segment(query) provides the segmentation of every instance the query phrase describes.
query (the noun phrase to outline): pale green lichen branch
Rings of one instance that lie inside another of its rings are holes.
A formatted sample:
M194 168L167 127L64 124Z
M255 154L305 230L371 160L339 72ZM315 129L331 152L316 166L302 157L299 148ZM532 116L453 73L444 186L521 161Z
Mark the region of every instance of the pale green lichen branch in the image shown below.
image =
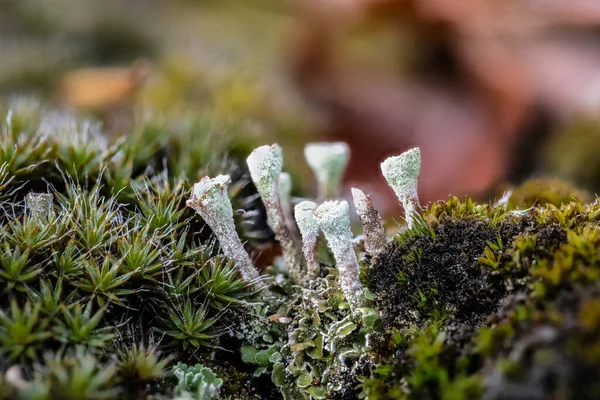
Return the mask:
M379 253L384 249L386 242L384 226L383 225L378 212L374 207L370 198L361 190L357 188L352 188L351 191L353 197L353 201L360 219L363 229L365 249L368 253L375 254Z
M287 225L280 201L279 179L282 172L282 165L283 161L281 147L276 144L259 147L253 151L247 159L247 163L251 177L264 203L267 214L267 221L274 233L282 248L285 264L288 272L294 281L298 283L303 281L302 270L302 254L299 246Z
M330 248L334 256L339 273L341 287L346 299L353 308L359 307L364 304L365 298L365 291L360 282L358 260L353 248L352 237L353 237L350 226L349 209L349 204L345 201L327 201L319 206L314 212L314 216L321 230L324 234Z
M305 146L304 152L307 162L313 171L318 181L318 196L320 200L331 199L336 199L339 195L339 190L343 176L345 170L349 160L350 152L348 145L342 142L322 142L320 143L310 143Z
M319 233L319 226L314 216L314 212L317 207L316 203L309 201L304 201L295 206L295 218L302 237L303 246L302 248L307 264L307 278L310 279L316 278L320 272L320 264L317 257L316 246Z
M206 177L202 178L199 182L194 185L190 199L185 203L190 207L196 211L210 227L216 236L225 255L233 260L235 266L246 281L251 282L256 282L259 278L259 273L255 268L237 233L233 217L233 209L229 198L227 188L232 179L227 175L219 175L213 179Z
M421 156L419 148L414 148L405 152L398 156L388 158L381 164L381 168L383 175L395 193L405 210L405 218L408 226L412 227L414 219L420 210L420 205L418 197L418 177L420 173L421 163Z

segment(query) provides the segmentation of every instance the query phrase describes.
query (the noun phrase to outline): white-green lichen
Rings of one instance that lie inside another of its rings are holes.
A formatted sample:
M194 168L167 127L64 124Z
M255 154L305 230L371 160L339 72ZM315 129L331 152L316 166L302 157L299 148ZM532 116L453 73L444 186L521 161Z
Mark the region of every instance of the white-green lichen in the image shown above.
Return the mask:
M186 204L197 212L211 228L216 236L225 255L233 260L236 267L244 279L250 282L256 281L259 277L259 273L254 267L252 262L248 254L245 250L237 233L233 217L233 210L231 202L229 198L227 188L232 179L227 175L220 175L214 178L205 177L195 184L192 190L192 194Z
M304 152L307 162L313 171L318 181L318 195L319 199L333 199L338 197L340 187L344 172L349 161L350 151L348 145L342 142L322 142L320 143L310 143L305 146Z
M302 257L301 250L292 233L288 227L284 213L281 206L279 182L282 171L282 166L283 160L281 147L276 144L257 147L250 155L247 159L247 163L251 177L264 204L267 214L267 221L274 233L282 248L285 265L289 274L295 282L300 282L304 280L302 272Z
M317 257L316 246L319 233L319 226L314 216L314 212L317 207L316 203L309 201L304 201L295 206L294 211L296 222L301 234L303 245L302 249L307 263L307 275L309 279L317 277L320 271L320 264Z
M381 165L381 169L384 177L392 188L405 210L405 218L408 226L411 227L414 219L420 210L420 206L418 198L418 178L420 173L421 163L421 156L419 148L413 148L397 156L387 158Z
M379 253L384 249L386 242L385 235L385 231L381 220L379 214L373 205L370 198L361 190L357 188L352 188L351 190L354 204L360 219L363 229L365 249L368 253L375 254Z
M339 273L340 281L340 285L348 302L354 307L358 307L363 304L365 291L360 282L358 260L353 248L353 237L350 226L349 207L347 201L327 201L319 206L314 212L314 216L321 230L324 234L330 248L334 256Z
M200 364L189 366L179 362L173 369L173 374L178 380L178 385L176 389L177 395L176 400L213 400L219 397L220 390L223 385L223 379L219 378L212 370Z
M281 148L278 144L260 146L254 150L247 159L247 164L253 181L263 201L273 202L279 198L279 179L282 172L283 157Z

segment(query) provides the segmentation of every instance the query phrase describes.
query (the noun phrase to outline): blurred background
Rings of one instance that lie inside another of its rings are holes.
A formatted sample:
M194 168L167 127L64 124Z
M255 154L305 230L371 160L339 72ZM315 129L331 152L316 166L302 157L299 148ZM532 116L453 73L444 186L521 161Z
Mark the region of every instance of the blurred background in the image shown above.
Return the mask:
M423 164L419 190L422 203L467 194L484 201L499 198L504 190L531 177L560 177L594 194L600 189L600 4L591 0L166 0L0 0L0 95L3 101L30 101L34 98L102 119L106 131L115 137L128 134L137 115L150 112L174 117L190 112L209 113L214 120L235 126L235 135L261 143L278 142L284 147L286 168L296 171L296 185L307 190L314 186L301 152L305 143L316 140L344 140L353 148L346 180L346 194L356 184L372 195L376 206L387 216L398 212L397 202L381 176L378 163L413 146L421 147Z

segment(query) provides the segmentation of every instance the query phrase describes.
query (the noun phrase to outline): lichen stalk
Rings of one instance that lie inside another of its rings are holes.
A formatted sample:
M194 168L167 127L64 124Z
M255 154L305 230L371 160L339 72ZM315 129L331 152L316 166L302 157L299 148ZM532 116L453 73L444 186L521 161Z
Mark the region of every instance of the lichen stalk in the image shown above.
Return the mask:
M284 216L286 224L288 228L293 236L298 236L298 231L296 226L294 222L294 217L292 211L292 203L291 199L292 181L290 175L285 172L280 173L279 186L279 195L280 203Z
M279 182L282 171L282 154L281 147L276 144L261 146L254 150L247 159L247 164L249 168L251 177L264 203L267 214L267 221L274 233L281 246L287 271L293 280L298 283L302 281L302 256L301 249L287 225L285 216L281 206L280 197Z
M357 188L352 188L351 190L354 204L360 219L363 229L365 249L368 253L377 254L381 252L385 247L386 242L384 226L383 225L378 212L374 207L370 198L361 190Z
M316 250L316 246L319 233L319 226L314 216L314 212L317 207L316 203L309 201L304 201L295 206L294 210L296 222L301 233L303 245L302 248L305 259L307 263L307 269L306 278L311 279L316 278L320 272L320 264L317 257Z
M227 188L232 179L227 175L220 175L214 178L204 177L194 185L190 199L187 200L186 204L197 212L210 227L216 236L225 255L233 260L236 267L244 279L250 282L256 281L259 277L258 271L256 270L237 233L233 217L233 209L229 198Z
M339 198L340 187L344 172L349 160L350 151L348 145L342 142L323 142L321 143L310 143L305 146L304 152L307 162L313 171L318 181L318 198L321 200Z
M405 217L408 227L412 227L415 218L420 212L420 205L418 197L418 177L420 173L421 161L421 156L419 148L414 148L405 152L398 156L388 158L381 164L381 168L383 175L396 194L405 211Z
M314 212L314 216L321 230L324 234L330 248L334 256L339 273L340 285L348 302L353 308L360 307L365 301L365 291L360 282L358 260L354 251L352 241L352 234L350 226L349 207L347 201L327 201L319 206Z

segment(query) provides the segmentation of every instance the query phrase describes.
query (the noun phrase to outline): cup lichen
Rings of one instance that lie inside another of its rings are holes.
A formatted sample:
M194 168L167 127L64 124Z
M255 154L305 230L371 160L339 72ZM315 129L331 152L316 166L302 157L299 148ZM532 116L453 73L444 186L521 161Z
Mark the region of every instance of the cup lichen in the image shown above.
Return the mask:
M191 197L186 202L187 206L193 208L204 220L211 228L217 237L224 254L232 259L236 267L244 279L250 282L256 281L259 277L259 274L242 244L235 228L235 224L233 218L233 209L229 198L227 188L232 179L227 175L220 175L214 178L205 177L193 186Z
M327 201L320 205L314 212L314 216L322 232L323 232L336 261L336 265L339 272L340 285L345 295L348 302L354 307L359 307L364 301L365 290L361 284L360 279L358 260L354 251L352 240L353 237L350 224L349 209L349 204L345 201Z
M392 188L405 210L405 217L408 227L412 227L416 215L419 213L420 207L418 196L418 177L420 173L421 163L421 154L419 148L413 148L398 156L390 157L385 160L381 165L381 169L384 177Z
M350 152L348 145L343 142L319 142L317 143L310 143L305 146L304 152L307 162L313 171L317 179L318 185L318 198L322 200L329 199L336 199L339 194L339 190L343 175L349 160Z
M295 206L295 219L301 234L303 243L303 252L307 265L307 275L308 279L312 279L318 276L320 271L320 264L317 257L316 248L319 231L319 226L314 216L314 212L317 207L316 203L309 201L303 201Z
M281 147L276 144L271 145L267 145L256 148L247 159L247 163L251 177L262 199L266 209L268 222L282 248L284 258L284 262L288 273L296 283L304 280L303 274L302 255L300 247L291 232L287 225L285 216L280 201L280 193L279 182L282 171L282 166L283 160Z

